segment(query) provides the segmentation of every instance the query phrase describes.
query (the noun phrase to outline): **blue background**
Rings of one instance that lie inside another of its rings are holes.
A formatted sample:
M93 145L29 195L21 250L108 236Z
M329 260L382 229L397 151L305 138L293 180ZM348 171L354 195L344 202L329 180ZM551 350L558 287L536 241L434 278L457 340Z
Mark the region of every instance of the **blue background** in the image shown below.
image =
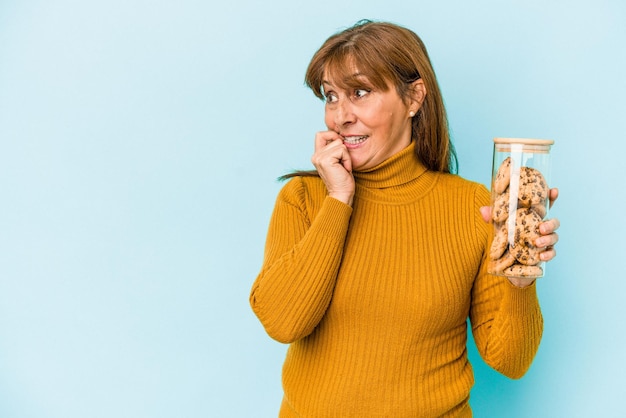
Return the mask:
M546 322L544 338L532 368L522 380L511 381L486 368L470 342L470 353L477 377L471 400L476 417L618 417L626 394L624 270L624 153L626 7L622 0L556 1L315 1L235 2L110 0L2 1L0 12L0 418L275 417L281 397L280 371L286 347L268 338L248 306L248 293L261 264L267 223L280 185L274 178L294 168L308 168L315 131L323 129L323 105L304 87L303 76L310 57L328 36L362 18L394 21L415 30L427 44L446 100L453 137L460 159L460 175L484 183L489 182L493 136L554 138L552 179L562 194L551 214L562 220L558 253L538 287Z

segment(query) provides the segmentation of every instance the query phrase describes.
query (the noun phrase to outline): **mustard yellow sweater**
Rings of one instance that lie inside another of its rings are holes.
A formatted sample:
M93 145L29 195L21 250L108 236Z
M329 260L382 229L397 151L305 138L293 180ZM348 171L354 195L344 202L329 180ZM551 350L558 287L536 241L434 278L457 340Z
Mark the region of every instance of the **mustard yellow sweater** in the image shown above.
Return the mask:
M322 181L314 177L295 177L280 191L269 227L262 269L253 285L249 303L271 337L283 343L290 343L283 369L284 396L279 417L335 418L342 417L472 417L468 400L474 377L466 352L468 316L479 352L488 364L510 378L520 378L530 366L540 342L543 323L534 285L520 290L504 279L485 274L491 227L482 220L478 207L490 204L487 188L454 175L427 171L413 155L413 144L370 171L354 173L357 184L353 208L329 197Z

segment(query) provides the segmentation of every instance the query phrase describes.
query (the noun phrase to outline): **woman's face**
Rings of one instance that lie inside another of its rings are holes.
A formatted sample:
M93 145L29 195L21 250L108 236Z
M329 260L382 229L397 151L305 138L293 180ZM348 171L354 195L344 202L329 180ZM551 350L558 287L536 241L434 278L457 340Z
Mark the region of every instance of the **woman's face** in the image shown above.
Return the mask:
M408 146L411 141L411 111L416 113L421 102L411 101L407 103L398 94L394 86L389 86L388 91L381 91L373 88L365 76L356 74L354 79L362 81L362 86L346 90L338 86L328 75L323 82L323 89L326 100L325 111L325 122L328 129L336 132L344 138L344 143L351 157L353 170L361 171L374 167Z

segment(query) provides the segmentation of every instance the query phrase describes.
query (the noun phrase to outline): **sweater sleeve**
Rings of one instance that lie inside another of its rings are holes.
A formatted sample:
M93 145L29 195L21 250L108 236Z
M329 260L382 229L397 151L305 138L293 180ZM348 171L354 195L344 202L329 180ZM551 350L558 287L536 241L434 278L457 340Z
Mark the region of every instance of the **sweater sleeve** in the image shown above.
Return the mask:
M486 223L477 215L477 229L485 231L486 243L481 268L473 286L470 319L475 342L482 357L492 368L511 378L521 378L529 368L538 349L543 330L543 320L537 296L535 283L525 288L514 287L506 278L491 275L487 273L489 245L493 236L491 224ZM480 214L478 208L489 204L489 194L484 188L478 194L476 201L476 213Z
M253 285L250 296L251 307L270 336L279 342L288 343L301 339L311 333L323 317L331 300L342 256L345 239L352 210L350 206L328 196L320 196L321 205L312 220L306 208L307 192L301 179L293 178L280 192L271 218L266 243L263 265Z

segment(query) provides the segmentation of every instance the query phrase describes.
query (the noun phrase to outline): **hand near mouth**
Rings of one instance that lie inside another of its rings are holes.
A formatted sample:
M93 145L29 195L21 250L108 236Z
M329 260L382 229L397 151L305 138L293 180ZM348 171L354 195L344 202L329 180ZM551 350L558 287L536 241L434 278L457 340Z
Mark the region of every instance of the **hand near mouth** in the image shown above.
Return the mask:
M349 205L352 204L355 188L355 184L352 172L352 163L347 149L343 142L343 138L334 131L324 131L316 133L315 142L315 150L311 160L321 178L324 182L330 196Z

